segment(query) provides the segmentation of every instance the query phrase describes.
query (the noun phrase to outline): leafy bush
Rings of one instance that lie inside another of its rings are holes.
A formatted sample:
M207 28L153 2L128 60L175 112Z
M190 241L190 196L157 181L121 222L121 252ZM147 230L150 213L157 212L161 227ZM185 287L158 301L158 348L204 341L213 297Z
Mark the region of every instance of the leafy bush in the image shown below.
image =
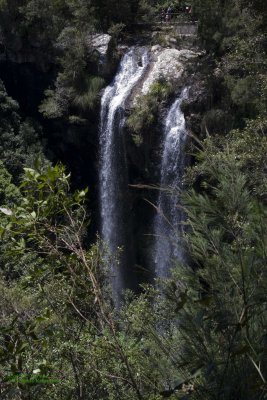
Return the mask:
M167 102L172 92L172 87L170 83L163 80L153 83L150 89L148 94L144 95L139 98L137 103L131 111L130 115L127 120L127 124L128 126L135 136L133 138L141 138L144 133L153 127L154 124L156 124L160 109L160 108L164 102Z
M187 169L186 178L187 184L194 185L196 181L201 182L202 186L205 187L205 170L211 160L215 163L221 163L224 158L224 154L231 150L237 166L246 174L247 184L251 191L262 199L266 198L267 185L265 160L266 156L266 144L267 122L265 117L259 117L255 120L247 120L246 126L243 130L238 129L230 131L226 136L219 135L204 140L202 144L206 153L201 152L196 154L196 163ZM204 154L209 156L204 158Z
M0 133L0 155L5 167L8 171L12 175L14 182L18 183L21 175L23 171L23 167L27 165L29 166L33 165L35 159L39 156L44 160L45 158L43 154L42 132L38 123L32 119L28 118L23 121L19 113L19 106L17 102L7 95L5 88L1 80L0 82L0 116L1 120Z
M75 92L73 100L73 104L80 109L85 111L89 109L93 109L95 107L96 103L99 98L99 94L104 85L105 82L103 78L96 76L85 76L82 80L81 77L75 86Z
M212 109L208 111L207 111L203 117L201 126L202 132L206 133L208 131L209 134L219 134L224 135L228 133L232 127L233 121L232 116L226 112L220 109Z

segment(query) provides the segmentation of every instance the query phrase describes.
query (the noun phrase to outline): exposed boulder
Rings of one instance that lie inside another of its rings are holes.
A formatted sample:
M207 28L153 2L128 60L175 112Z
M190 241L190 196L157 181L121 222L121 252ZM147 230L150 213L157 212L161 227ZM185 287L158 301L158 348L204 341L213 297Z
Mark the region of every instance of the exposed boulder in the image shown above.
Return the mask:
M113 39L111 35L102 33L96 34L90 34L86 36L86 43L89 52L95 52L97 55L98 63L97 61L98 73L108 79L113 76L117 67L118 59L114 55L117 50Z
M99 34L88 35L87 41L90 46L91 47L95 49L99 54L99 56L105 60L105 59L107 56L112 37L108 34L101 34L103 33Z
M157 81L161 79L171 82L179 80L183 73L185 69L185 64L189 59L197 57L200 54L188 49L181 50L166 48L168 49L163 49L158 45L156 45L151 48L152 59L154 59L152 66L144 82L141 90L142 94L147 94L152 84Z

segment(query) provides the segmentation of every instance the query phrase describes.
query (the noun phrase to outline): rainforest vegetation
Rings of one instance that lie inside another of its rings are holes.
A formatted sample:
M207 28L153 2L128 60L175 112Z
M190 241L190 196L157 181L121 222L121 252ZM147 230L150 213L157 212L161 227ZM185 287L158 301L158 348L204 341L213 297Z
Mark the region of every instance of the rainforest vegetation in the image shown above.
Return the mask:
M267 400L267 136L267 8L264 0L192 0L192 19L197 20L200 44L205 53L204 71L208 100L201 112L201 120L192 134L191 161L185 173L182 205L186 214L185 240L188 257L185 263L174 263L171 277L156 285L147 281L137 293L128 291L120 309L114 307L108 276L108 263L96 227L96 163L98 118L101 90L113 79L120 57L117 45L129 40L137 44L142 22L153 21L170 2L146 0L0 0L0 7L0 281L0 398L4 400L135 400L187 399L202 400ZM172 88L159 81L134 109L127 122L137 149L143 143L143 135L154 129L162 102L167 102ZM107 68L103 69L91 41L95 33L111 34L112 45ZM171 4L179 11L188 4L177 0ZM190 105L183 105L186 114Z

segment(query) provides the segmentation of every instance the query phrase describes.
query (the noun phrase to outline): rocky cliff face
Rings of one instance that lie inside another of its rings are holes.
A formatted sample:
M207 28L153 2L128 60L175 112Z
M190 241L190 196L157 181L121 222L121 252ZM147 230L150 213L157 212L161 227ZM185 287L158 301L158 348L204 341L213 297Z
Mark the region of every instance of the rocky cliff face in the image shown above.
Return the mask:
M176 49L168 48L164 48L159 45L154 45L151 49L151 57L150 70L148 75L144 82L142 87L141 94L147 94L149 91L153 83L163 79L168 82L169 82L174 86L178 84L182 77L186 69L186 65L187 61L191 60L197 57L201 54L191 50L187 49L180 50Z
M145 107L150 104L147 100L148 96L158 96L153 91L154 85L159 82L167 87L169 92L167 98L161 99L159 93L159 97L156 101L158 104L154 121L149 127L144 123L139 143L135 143L131 138L131 128L128 129L128 153L130 169L132 164L135 171L139 170L139 180L144 179L150 183L155 183L158 177L156 168L158 155L160 151L160 137L162 129L161 124L173 99L180 93L183 87L188 87L188 96L182 107L185 114L187 126L188 130L197 135L201 132L201 123L203 114L209 107L209 103L211 94L205 75L206 71L205 66L207 62L207 57L204 51L199 48L189 48L179 49L154 45L150 47L150 62L146 73L143 79L132 94L128 108L129 115L135 112L140 105ZM152 111L148 106L147 111L147 119Z
M184 87L188 87L188 95L182 106L186 121L186 125L188 132L198 136L200 134L203 114L209 107L211 94L206 78L207 56L199 47L188 45L186 41L183 49L181 44L177 47L172 44L166 47L156 44L150 46L150 62L146 74L133 93L128 107L129 119L133 113L137 113L137 119L143 118L144 125L139 136L135 134L130 125L126 126L127 144L127 153L129 176L129 180L131 187L131 209L134 216L134 237L135 241L137 265L149 265L149 250L154 239L151 235L152 229L151 225L155 211L151 204L156 204L157 191L145 189L146 185L158 185L160 180L159 162L162 151L162 145L163 123L170 106L180 93ZM156 82L160 82L159 91L161 86L168 89L168 95L163 100L155 89ZM154 106L156 110L156 115L151 124L147 124ZM187 149L191 147L192 141L188 140Z

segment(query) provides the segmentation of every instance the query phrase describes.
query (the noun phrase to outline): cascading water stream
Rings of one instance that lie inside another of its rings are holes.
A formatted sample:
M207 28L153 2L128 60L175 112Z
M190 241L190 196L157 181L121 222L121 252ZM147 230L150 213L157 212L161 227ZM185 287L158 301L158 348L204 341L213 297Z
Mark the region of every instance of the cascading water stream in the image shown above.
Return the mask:
M180 197L179 193L182 186L182 178L185 166L185 152L184 150L187 136L185 125L185 119L180 105L187 96L187 89L184 89L180 96L174 103L169 111L165 122L164 133L163 154L161 164L161 179L160 183L161 189L158 200L158 212L155 218L154 225L155 244L153 258L154 256L155 275L159 278L168 278L172 264L174 260L182 262L184 259L184 254L182 240L182 228L181 223L183 219L183 213L179 205Z
M100 195L101 223L101 237L108 247L111 257L118 256L118 261L111 260L108 265L111 275L111 281L114 301L117 305L120 303L121 295L125 285L125 272L127 260L126 256L129 249L131 240L127 234L127 229L129 229L129 221L127 213L127 187L128 183L126 158L124 146L123 128L125 120L124 112L126 102L135 86L142 77L148 64L148 51L144 48L131 48L124 56L122 60L117 74L112 84L106 88L102 97L101 106L100 149L100 171L99 175ZM118 249L122 247L123 251L119 257L118 255Z

